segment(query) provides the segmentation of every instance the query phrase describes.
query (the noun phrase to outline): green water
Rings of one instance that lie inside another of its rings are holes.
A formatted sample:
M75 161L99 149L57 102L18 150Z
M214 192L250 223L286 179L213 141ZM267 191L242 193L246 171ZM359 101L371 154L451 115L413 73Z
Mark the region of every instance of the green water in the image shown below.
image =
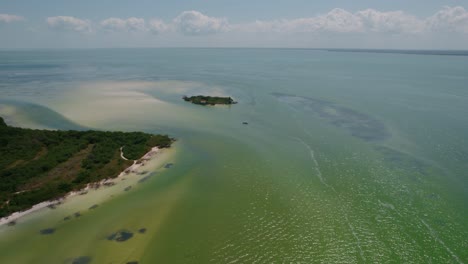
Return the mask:
M157 133L167 133L177 138L172 169L162 169L147 181L102 203L99 207L70 222L61 220L66 209L45 210L21 220L14 227L0 226L0 263L71 263L81 256L93 263L236 263L463 263L468 261L467 183L468 159L468 62L465 57L325 52L308 50L210 49L137 49L131 50L49 51L0 52L0 113L12 125L66 129L87 127L115 130L140 130ZM181 96L207 93L233 96L240 103L231 107L205 107L184 103ZM133 232L133 237L124 242L108 241L108 235L123 229ZM45 228L57 228L53 234L43 236L38 232ZM137 231L146 228L142 235Z

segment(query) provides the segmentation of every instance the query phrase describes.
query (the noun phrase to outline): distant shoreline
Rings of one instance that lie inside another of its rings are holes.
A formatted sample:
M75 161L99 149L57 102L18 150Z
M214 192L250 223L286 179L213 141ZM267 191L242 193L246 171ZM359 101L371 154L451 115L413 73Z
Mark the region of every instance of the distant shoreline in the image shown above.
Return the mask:
M392 49L372 48L368 49L354 48L326 48L290 47L131 47L109 48L95 47L97 48L0 48L0 52L28 52L45 51L49 52L72 51L81 51L104 50L140 50L163 49L197 49L201 50L206 49L221 50L225 49L226 50L304 50L330 52L354 52L373 53L396 54L421 55L430 55L453 56L468 56L468 50L452 49L454 50L432 49Z
M428 55L451 56L468 56L468 50L420 50L388 49L319 49L324 51L333 52L339 52L372 53L395 54L421 55Z

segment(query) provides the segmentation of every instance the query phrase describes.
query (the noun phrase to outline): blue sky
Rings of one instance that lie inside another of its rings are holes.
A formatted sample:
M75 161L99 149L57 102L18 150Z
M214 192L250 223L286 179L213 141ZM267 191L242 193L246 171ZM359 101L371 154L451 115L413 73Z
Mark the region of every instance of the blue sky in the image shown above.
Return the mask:
M0 48L91 48L114 47L180 47L184 46L203 47L303 47L318 48L323 47L346 48L466 49L468 45L468 0L414 0L333 0L323 1L301 0L276 1L258 0L179 0L171 1L137 0L0 0Z

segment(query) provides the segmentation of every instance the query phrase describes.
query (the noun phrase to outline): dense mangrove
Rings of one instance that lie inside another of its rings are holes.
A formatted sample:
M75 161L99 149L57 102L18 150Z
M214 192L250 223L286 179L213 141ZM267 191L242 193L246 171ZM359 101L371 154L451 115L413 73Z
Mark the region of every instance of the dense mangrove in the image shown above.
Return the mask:
M184 96L183 99L185 101L190 102L194 104L203 105L211 105L211 106L220 104L223 105L227 105L236 104L237 102L233 99L230 97L224 97L208 96L199 95L195 96L190 96L192 97Z
M139 132L77 131L72 130L66 131L28 129L8 126L0 116L0 169L0 217L6 216L14 212L28 209L34 205L44 201L59 198L71 191L80 190L88 184L108 178L114 178L153 147L168 148L174 140L167 135L155 135Z

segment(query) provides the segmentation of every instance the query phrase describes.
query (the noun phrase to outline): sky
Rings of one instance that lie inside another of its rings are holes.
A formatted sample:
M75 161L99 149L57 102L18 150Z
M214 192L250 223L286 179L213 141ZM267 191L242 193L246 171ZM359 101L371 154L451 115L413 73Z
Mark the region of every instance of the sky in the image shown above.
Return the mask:
M267 47L290 48L346 48L407 49L468 49L468 0L330 0L324 1L302 0L171 0L33 0L0 0L0 49L24 48L28 49L41 48L109 48L132 47Z

